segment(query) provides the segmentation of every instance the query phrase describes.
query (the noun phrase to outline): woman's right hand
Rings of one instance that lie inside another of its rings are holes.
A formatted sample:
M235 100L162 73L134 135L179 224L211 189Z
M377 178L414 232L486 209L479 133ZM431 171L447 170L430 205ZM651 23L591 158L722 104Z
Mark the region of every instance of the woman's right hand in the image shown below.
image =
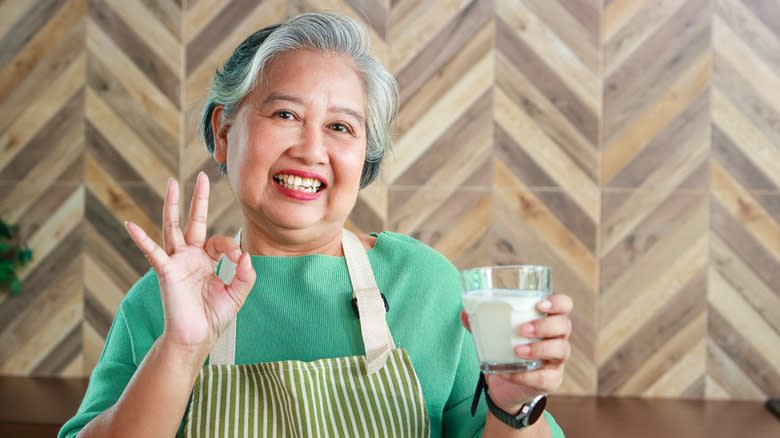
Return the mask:
M136 224L128 222L125 227L136 245L145 255L158 276L165 320L165 326L161 341L206 355L223 331L227 328L245 301L255 281L256 275L247 252L243 254L234 239L218 235L206 241L209 179L202 171L198 176L193 195L186 232L182 233L179 217L179 187L176 180L169 179L163 208L163 238L165 248L160 247ZM223 253L237 265L236 272L230 284L225 284L215 273L216 262Z

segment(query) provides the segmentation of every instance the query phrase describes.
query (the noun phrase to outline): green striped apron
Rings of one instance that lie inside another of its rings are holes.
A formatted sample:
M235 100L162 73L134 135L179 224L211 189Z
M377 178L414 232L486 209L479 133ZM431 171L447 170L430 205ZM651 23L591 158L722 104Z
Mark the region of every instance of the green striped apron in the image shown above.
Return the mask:
M344 229L342 243L360 318L361 331L366 355L318 360L313 362L289 361L235 366L235 320L214 346L209 357L209 364L203 367L194 385L190 409L184 431L187 437L429 437L429 423L426 406L418 379L406 351L396 348L386 321L384 303L376 284L366 252L357 236ZM219 275L227 284L235 273L235 264L223 257Z

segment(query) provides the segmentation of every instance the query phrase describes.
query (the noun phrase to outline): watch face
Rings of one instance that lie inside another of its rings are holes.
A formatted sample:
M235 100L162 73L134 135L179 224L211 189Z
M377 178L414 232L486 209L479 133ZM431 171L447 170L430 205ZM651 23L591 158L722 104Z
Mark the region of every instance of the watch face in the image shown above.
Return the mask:
M535 399L532 403L533 405L529 414L527 418L527 424L530 425L534 424L542 415L546 406L547 397L543 395Z

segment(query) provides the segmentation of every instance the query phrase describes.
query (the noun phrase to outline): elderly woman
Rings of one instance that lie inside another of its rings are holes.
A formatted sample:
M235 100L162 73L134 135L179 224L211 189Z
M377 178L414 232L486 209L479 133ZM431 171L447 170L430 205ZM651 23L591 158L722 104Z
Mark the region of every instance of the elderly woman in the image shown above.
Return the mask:
M366 30L352 20L337 13L308 13L250 35L235 51L216 75L203 116L203 133L210 152L223 169L244 214L239 237L206 236L209 182L204 173L197 177L186 231L179 228L179 184L170 179L164 203L164 247L157 246L138 225L127 223L127 231L154 268L135 285L122 302L78 414L63 427L60 437L187 436L440 437L533 437L562 436L560 429L537 401L560 384L569 345L571 299L555 294L539 306L549 316L517 328L540 339L529 351L516 350L522 357L542 359L546 365L538 371L487 377L484 397L473 394L481 377L473 343L461 322L458 270L440 254L412 238L390 232L357 236L343 229L360 189L376 178L397 106L397 87L393 78L369 51Z

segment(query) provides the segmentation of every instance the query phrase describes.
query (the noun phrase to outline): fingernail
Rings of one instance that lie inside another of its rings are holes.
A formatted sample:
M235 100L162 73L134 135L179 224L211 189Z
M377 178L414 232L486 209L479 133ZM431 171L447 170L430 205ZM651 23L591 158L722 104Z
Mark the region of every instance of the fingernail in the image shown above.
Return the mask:
M520 345L516 347L515 348L515 353L519 356L527 356L529 355L531 351L531 347L528 345Z
M524 336L530 337L535 335L535 326L532 324L526 324L521 327L521 331Z
M544 300L539 303L539 308L542 310L547 310L551 309L552 305L551 301L547 300Z

